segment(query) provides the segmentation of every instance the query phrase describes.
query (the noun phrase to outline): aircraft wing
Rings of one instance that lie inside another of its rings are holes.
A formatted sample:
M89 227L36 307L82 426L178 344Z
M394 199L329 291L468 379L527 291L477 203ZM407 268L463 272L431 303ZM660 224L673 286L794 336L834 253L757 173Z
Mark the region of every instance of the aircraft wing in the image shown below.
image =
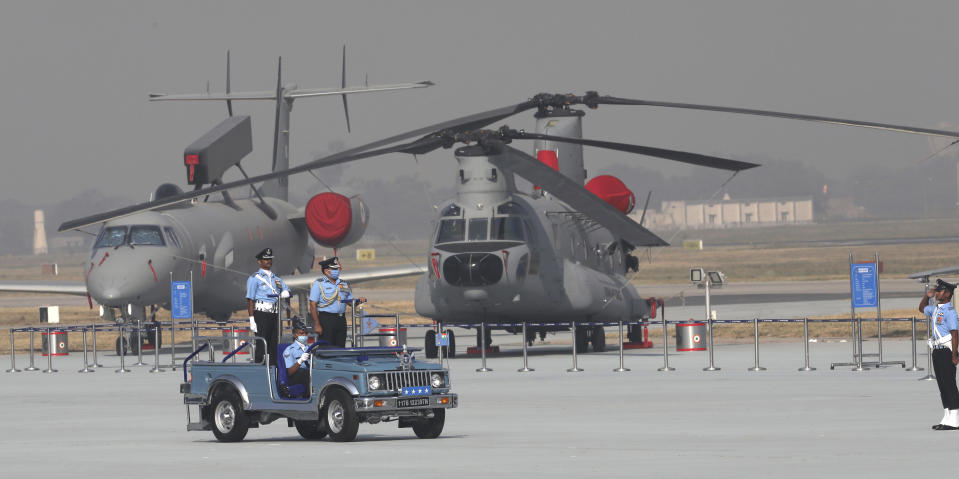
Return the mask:
M959 265L955 265L950 267L938 269L919 272L911 274L908 277L911 279L923 280L924 282L928 282L928 277L933 276L951 275L959 273Z
M377 280L419 275L427 272L426 266L410 265L402 265L397 266L346 271L340 277L352 285L364 282ZM305 275L297 275L283 278L287 285L290 289L309 290L312 283L323 275L321 273Z
M88 294L86 286L84 282L74 281L25 282L21 281L9 281L7 282L0 282L0 292L20 292L39 293L62 294L85 296Z

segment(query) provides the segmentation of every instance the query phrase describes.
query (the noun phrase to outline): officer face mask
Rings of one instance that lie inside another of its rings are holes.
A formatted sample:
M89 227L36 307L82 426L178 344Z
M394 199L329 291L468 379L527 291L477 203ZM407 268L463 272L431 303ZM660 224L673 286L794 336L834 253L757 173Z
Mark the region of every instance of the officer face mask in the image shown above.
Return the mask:
M305 345L307 342L308 337L305 335L300 335L302 336L297 336L297 341Z
M340 271L339 269L331 269L330 272L329 276L333 279L338 279Z

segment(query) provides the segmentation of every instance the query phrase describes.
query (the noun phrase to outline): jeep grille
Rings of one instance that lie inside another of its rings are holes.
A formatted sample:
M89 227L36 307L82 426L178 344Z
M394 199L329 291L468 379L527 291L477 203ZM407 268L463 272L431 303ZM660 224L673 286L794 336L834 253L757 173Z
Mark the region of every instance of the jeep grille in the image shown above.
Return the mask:
M404 387L421 387L430 385L430 371L405 371L385 372L386 384L386 390L398 390Z

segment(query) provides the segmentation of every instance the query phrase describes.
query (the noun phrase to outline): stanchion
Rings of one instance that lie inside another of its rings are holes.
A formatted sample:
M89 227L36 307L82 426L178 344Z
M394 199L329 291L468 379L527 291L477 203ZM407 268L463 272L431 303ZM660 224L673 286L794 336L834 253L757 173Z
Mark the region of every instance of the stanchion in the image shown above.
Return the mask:
M657 371L664 372L675 371L675 368L670 367L668 361L668 353L667 349L668 337L667 323L666 321L665 314L664 311L662 315L663 337L663 355L664 363L663 367L657 369Z
M932 347L931 342L927 340L928 347L927 356L927 368L928 374L918 380L936 380L932 364ZM927 339L932 337L932 330L931 321L926 321L927 325Z
M92 368L100 368L105 367L98 362L97 329L97 325L95 321L92 325L92 330L93 352L93 363L89 366Z
M142 338L143 330L141 322L138 319L136 327L137 357L137 362L132 365L135 366L146 366L147 364L143 362L142 350L143 344ZM131 333L130 344L132 348L133 336Z
M229 350L233 350L237 347L234 341L238 342L236 336L235 327L232 323L230 326L230 339L228 342L229 345L228 348L225 348L225 352ZM235 364L236 362L236 354L234 354L232 358L232 363Z
M12 327L10 330L10 350L11 368L5 371L8 373L17 372L21 372L21 370L17 369L15 363L15 359L14 336L14 331Z
M863 356L862 341L862 320L861 316L856 318L856 323L854 323L854 327L857 331L857 335L858 349L859 353L856 357L856 364L852 371L864 371L870 368L864 368L862 360Z
M35 349L34 344L34 337L36 329L34 328L30 328L29 355L29 363L28 367L24 368L24 371L38 371L40 368L35 367L34 360Z
M528 358L527 354L528 338L526 329L528 325L524 321L522 325L523 347L523 368L516 370L519 372L531 372L535 370L528 367Z
M623 372L632 371L628 368L624 368L624 359L623 336L623 323L620 319L619 324L619 367L613 370L613 372Z
M52 362L52 358L56 349L56 344L53 338L50 333L51 330L48 327L47 332L47 365L47 369L42 371L44 373L55 373L59 370L53 369Z
M707 312L708 341L708 350L709 366L703 369L703 371L717 371L722 368L715 367L714 360L714 355L713 351L714 347L713 342L713 324L712 317L711 313Z
M165 371L159 367L159 362L160 328L158 322L154 330L154 367L148 372L152 373L161 372ZM235 361L235 354L234 356L234 363Z
M477 372L489 372L493 369L487 368L486 359L486 350L487 348L485 330L485 322L481 322L480 341L481 356L482 362L482 367L475 370ZM399 329L397 329L397 338L399 338ZM525 336L524 339L525 342Z
M175 337L176 321L171 316L170 345L170 354L171 364L170 366L171 370L175 371L177 367L175 356L175 350L176 346Z
M120 368L114 371L117 373L127 373L132 372L125 368L125 359L126 351L123 346L124 340L124 328L122 323L119 328L120 352Z
M750 371L763 371L767 368L759 366L759 343L758 322L758 318L754 318L754 367L747 369Z
M575 322L571 321L572 341L572 356L573 364L571 368L567 369L567 372L582 372L584 369L578 368L577 359L576 330L576 326Z
M437 348L437 352L440 366L442 367L443 361L443 347L441 341L437 341L441 343ZM437 329L436 334L437 339L441 338L442 330L442 323L438 321L436 324ZM399 331L395 331L398 338L399 336Z
M912 316L911 321L911 342L912 362L912 366L905 371L921 371L924 369L917 366L917 349L916 345L917 341L916 334L916 318Z
M88 373L95 372L95 369L91 369L88 360L87 330L87 328L82 328L83 346L83 369L77 371L80 373Z
M803 326L804 334L803 338L804 346L804 366L798 369L798 371L813 371L817 369L809 366L809 343L808 322L808 318L804 316L803 321Z

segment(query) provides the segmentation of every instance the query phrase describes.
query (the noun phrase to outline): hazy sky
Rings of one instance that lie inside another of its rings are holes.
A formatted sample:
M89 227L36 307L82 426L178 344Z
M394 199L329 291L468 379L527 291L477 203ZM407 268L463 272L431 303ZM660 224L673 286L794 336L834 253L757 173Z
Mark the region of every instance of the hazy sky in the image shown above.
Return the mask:
M223 103L148 103L149 92L195 93L224 87L225 52L232 49L234 90L271 89L275 84L277 56L283 55L284 80L305 87L337 86L340 75L340 48L347 43L348 83L360 84L368 73L370 83L433 80L438 86L414 91L350 97L353 133L347 136L339 98L298 100L293 111L293 163L298 165L337 142L354 145L434 122L520 101L540 91L581 93L589 89L626 97L771 109L931 127L943 122L959 124L958 1L677 1L536 1L337 2L167 1L4 2L0 16L0 135L5 173L0 177L0 199L15 198L30 204L63 200L91 187L143 199L161 182L185 184L182 149L227 115ZM925 137L788 121L642 107L603 107L587 116L584 136L725 156L756 155L807 162L832 175L844 175L857 168L915 163L931 151ZM449 151L423 157L419 167L408 157L399 155L360 161L347 171L348 178L416 173L437 181L451 181L454 169ZM253 115L254 153L243 162L250 173L265 171L271 161L273 105L262 102L235 105L236 112ZM641 162L681 175L686 167L665 167L665 161L589 150L586 163L592 175L611 162ZM513 127L530 127L532 118L526 115L507 121ZM315 181L308 174L292 183L305 190Z

